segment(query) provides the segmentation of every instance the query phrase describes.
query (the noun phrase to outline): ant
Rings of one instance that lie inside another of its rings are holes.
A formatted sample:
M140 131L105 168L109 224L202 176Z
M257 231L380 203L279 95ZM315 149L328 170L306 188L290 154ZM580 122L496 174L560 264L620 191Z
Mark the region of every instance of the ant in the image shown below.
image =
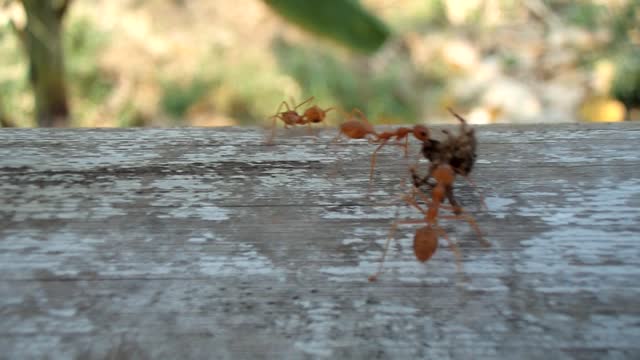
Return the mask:
M297 110L299 107L313 100L315 96L312 96L296 106L292 98L291 102L291 106L285 101L281 102L275 114L268 119L273 120L272 125L272 131L270 136L267 141L267 144L271 144L275 135L276 127L276 121L279 119L283 121L285 129L298 125L308 125L310 130L310 124L324 121L327 113L333 109L333 108L322 109L316 105L312 106L306 110L305 110L303 114L299 114ZM283 104L287 111L281 111Z
M332 142L336 141L343 136L353 139L368 139L370 143L375 143L379 145L372 154L370 170L370 183L372 181L375 167L377 152L392 139L395 138L399 143L403 138L405 141L403 145L405 156L407 156L409 135L412 134L417 139L423 142L427 141L430 137L430 132L428 128L422 125L415 125L413 128L401 127L394 130L380 133L376 132L374 128L370 123L362 111L356 108L349 115L349 120L340 125L339 133ZM358 115L358 119L353 119L354 115Z
M461 272L461 256L457 245L450 240L445 230L438 225L438 219L454 219L467 221L476 232L483 245L490 246L484 239L476 222L471 216L463 215L463 209L458 205L453 196L453 185L455 181L456 173L453 167L448 164L439 164L426 177L432 177L436 182L431 191L431 199L427 198L424 194L415 188L411 196L404 196L403 200L408 204L417 209L425 216L421 220L403 220L394 222L384 248L383 255L377 272L369 277L369 281L374 282L382 272L384 262L390 242L398 225L405 224L427 224L417 230L413 242L414 253L418 261L425 262L431 258L437 249L439 236L444 237L455 254L458 272ZM439 209L448 207L442 204L445 198L453 201L450 208L455 215L439 216ZM428 206L426 210L415 201L415 195L421 196ZM417 177L414 168L410 168L413 177Z

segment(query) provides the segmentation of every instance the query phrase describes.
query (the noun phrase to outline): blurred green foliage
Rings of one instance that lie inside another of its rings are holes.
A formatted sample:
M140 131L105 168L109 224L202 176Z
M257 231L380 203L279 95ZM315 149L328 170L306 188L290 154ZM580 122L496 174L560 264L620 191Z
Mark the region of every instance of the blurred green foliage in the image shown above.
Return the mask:
M99 59L101 50L109 44L110 37L108 33L97 30L92 24L90 20L85 18L78 18L67 25L64 40L66 58L67 62L66 66L68 82L75 99L81 99L79 103L74 104L74 113L81 114L86 111L86 107L93 107L101 105L113 90L113 80L99 68Z
M419 107L420 99L413 92L415 78L408 78L403 74L409 74L413 67L407 59L401 59L387 66L383 72L376 71L366 66L364 61L352 63L340 59L335 53L310 46L297 46L281 41L273 45L280 65L280 70L292 76L309 94L313 94L325 103L335 105L347 110L357 107L373 117L396 118L403 122L417 122L417 115L416 111Z
M632 48L625 51L620 52L616 60L616 74L613 82L612 91L612 95L625 104L628 108L640 106L640 49L636 48Z
M166 114L170 116L174 120L178 120L184 117L188 109L199 101L207 92L212 85L199 77L182 86L177 81L173 80L166 81L163 85L163 94L161 100L161 105Z
M571 2L566 5L566 8L562 9L564 16L569 23L586 28L594 28L601 23L603 15L607 10L606 5L589 2L581 2Z
M7 116L18 125L26 126L33 125L33 109L31 97L29 97L31 89L27 80L27 62L19 43L18 39L10 25L7 23L0 27L0 51L3 55L0 58L0 105Z
M389 30L380 20L368 12L355 0L325 0L319 1L297 0L264 0L265 3L288 20L313 33L333 39L348 47L370 53L378 49L389 36Z
M601 4L585 1L561 3L558 9L561 15L573 24L590 30L597 29L603 29L609 31L612 39L604 47L596 49L582 59L588 66L603 58L612 60L616 66L615 75L610 94L625 104L628 108L640 106L640 51L637 45L631 44L631 35L640 36L640 0L629 0L625 5L612 10Z

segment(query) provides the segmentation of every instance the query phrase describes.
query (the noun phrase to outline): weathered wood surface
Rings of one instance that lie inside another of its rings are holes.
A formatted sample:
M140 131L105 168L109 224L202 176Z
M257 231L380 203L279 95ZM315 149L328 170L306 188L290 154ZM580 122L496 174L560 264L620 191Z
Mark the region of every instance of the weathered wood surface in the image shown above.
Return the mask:
M465 280L457 275L453 254L444 243L431 261L420 265L412 255L411 242L416 226L402 226L388 256L387 271L376 284L366 281L377 265L389 227L395 216L416 218L418 214L397 201L407 166L398 147L383 148L373 189L367 191L370 144L358 142L327 146L335 130L325 130L317 141L296 131L277 137L275 146L264 146L262 132L256 129L38 130L0 130L0 358L49 358L292 359L315 357L350 358L480 358L611 359L640 358L640 123L613 125L503 126L477 127L481 150L474 178L487 199L489 211L481 211L476 193L462 180L457 183L459 198L476 218L493 247L483 248L465 222L446 222L445 228L462 249Z

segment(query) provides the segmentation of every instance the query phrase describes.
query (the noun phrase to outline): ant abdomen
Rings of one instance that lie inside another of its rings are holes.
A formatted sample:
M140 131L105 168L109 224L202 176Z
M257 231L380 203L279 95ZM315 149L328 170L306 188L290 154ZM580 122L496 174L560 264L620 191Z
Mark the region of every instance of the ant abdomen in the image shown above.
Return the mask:
M438 246L438 232L433 227L429 226L423 226L416 231L414 238L413 246L415 255L418 261L425 262L431 258L436 251Z

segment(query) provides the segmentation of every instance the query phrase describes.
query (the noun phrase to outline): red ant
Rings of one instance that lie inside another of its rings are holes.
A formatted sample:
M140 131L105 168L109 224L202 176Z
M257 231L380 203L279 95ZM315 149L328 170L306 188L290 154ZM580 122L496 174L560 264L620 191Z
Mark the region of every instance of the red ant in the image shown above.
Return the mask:
M425 262L431 258L437 249L439 236L444 237L455 254L458 272L461 272L461 257L460 252L456 244L450 240L446 232L438 224L438 219L455 219L467 221L476 232L479 238L486 247L490 244L485 241L475 220L471 216L462 215L463 209L458 205L453 196L453 186L456 174L452 166L448 164L439 164L427 175L437 181L431 192L431 200L419 191L415 192L410 196L405 196L403 200L421 212L425 218L418 220L403 220L394 222L385 246L382 258L377 272L369 277L369 281L375 281L382 272L384 262L390 242L398 225L405 224L419 224L426 223L426 225L418 229L414 237L413 247L416 258L421 262ZM450 208L456 215L439 216L439 209L447 207L442 204L445 198L453 201ZM428 206L426 210L419 205L415 199L415 195L421 196ZM412 175L416 176L415 169L411 168Z
M379 144L372 154L370 170L370 182L372 181L376 160L377 152L392 139L395 138L398 142L405 138L405 143L402 145L407 157L409 133L417 139L424 142L428 140L430 136L430 132L427 127L420 125L415 125L413 128L401 127L394 130L380 133L376 132L374 128L369 122L366 116L358 109L353 109L349 116L349 120L341 124L338 135L334 138L333 142L337 141L340 137L344 136L353 139L362 139L367 138L370 143L375 143ZM352 119L354 115L358 115L359 119Z
M310 130L310 124L324 121L327 113L333 109L333 108L322 109L316 105L312 106L306 110L303 114L299 114L297 110L299 107L313 100L315 98L312 96L296 106L293 100L291 100L292 105L291 106L285 101L281 102L275 114L268 119L273 120L272 125L272 131L270 136L267 141L267 144L271 144L275 135L276 125L276 121L279 119L283 121L285 129L299 125L308 125ZM286 108L286 111L281 111L283 104Z

